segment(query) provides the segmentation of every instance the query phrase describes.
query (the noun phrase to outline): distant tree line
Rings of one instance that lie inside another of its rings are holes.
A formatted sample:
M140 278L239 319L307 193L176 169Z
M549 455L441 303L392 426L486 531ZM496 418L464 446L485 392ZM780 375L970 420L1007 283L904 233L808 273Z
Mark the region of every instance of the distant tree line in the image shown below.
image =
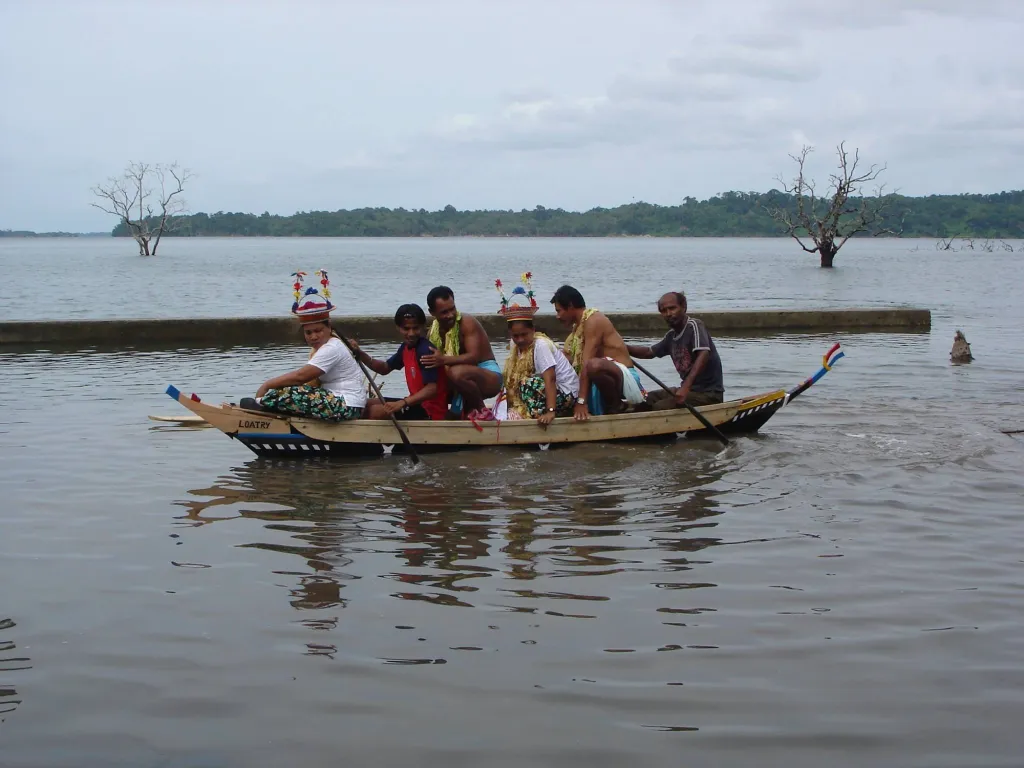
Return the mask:
M381 208L329 211L303 211L290 216L223 212L172 217L173 230L165 236L316 236L325 237L498 236L528 237L687 236L712 237L743 236L784 236L788 233L769 215L768 210L796 209L796 197L776 190L765 193L727 192L702 201L688 196L678 207L641 203L577 212L538 206L531 210L458 211L451 204L438 211ZM922 197L893 196L883 225L908 237L931 237L1024 238L1024 190L987 194L934 195ZM123 223L113 229L113 236L133 235ZM860 199L850 197L851 206Z
M34 238L81 237L108 236L107 232L97 233L83 233L61 232L39 232L24 230L0 230L0 237L27 237Z

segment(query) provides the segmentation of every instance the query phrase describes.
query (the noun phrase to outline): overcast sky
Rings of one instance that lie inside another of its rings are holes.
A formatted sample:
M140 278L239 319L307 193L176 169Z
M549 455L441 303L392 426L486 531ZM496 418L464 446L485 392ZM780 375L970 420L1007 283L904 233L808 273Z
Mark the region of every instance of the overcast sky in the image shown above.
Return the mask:
M729 190L767 190L793 169L787 155L806 143L815 146L815 170L823 175L840 140L860 149L865 160L889 164L883 179L906 195L1024 189L1024 0L544 0L227 2L223 0L0 0L0 228L106 230L115 222L89 206L91 186L120 171L129 160L176 161L196 172L186 197L192 211L282 212L371 206L487 208L560 207L580 210L641 200L668 205Z

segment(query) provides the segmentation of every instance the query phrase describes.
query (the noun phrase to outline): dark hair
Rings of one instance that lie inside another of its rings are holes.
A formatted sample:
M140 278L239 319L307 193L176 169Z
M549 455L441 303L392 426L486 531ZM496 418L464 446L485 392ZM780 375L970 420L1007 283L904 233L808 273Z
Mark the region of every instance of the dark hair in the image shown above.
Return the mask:
M663 294L662 299L665 296L671 295L675 297L677 301L680 306L685 308L687 305L687 300L684 292L680 291L670 291ZM660 297L658 302L660 305Z
M412 303L401 305L395 313L394 320L396 326L401 326L403 319L412 318L421 325L426 325L426 319L423 309L419 305Z
M568 285L563 285L556 290L555 294L551 298L550 303L559 305L565 308L585 308L586 304L582 294L576 289Z
M518 319L510 321L507 324L510 329L513 324L520 323L531 329L535 328L534 321L531 319L527 319Z
M451 288L441 285L431 289L427 296L427 302L428 308L431 312L434 310L437 299L454 299L454 293Z

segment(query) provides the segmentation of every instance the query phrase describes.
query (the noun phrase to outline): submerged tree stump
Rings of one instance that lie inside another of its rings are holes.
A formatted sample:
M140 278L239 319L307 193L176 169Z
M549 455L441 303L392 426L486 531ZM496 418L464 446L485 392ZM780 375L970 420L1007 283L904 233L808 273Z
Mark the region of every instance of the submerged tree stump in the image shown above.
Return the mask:
M967 363L973 360L973 356L971 352L970 346L961 330L957 329L955 333L953 346L950 355L951 361L955 364Z

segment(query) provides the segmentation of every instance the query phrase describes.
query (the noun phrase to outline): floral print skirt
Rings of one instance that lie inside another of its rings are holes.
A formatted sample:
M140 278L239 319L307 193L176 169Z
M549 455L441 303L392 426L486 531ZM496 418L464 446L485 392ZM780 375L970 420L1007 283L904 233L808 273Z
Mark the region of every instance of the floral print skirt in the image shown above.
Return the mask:
M261 405L266 408L283 414L308 417L328 421L342 421L360 418L363 412L363 408L356 408L347 406L344 398L325 389L308 385L302 385L269 390L261 400Z
M531 418L536 418L544 414L547 408L544 380L542 375L536 374L524 380L520 387L520 396L529 413ZM575 399L570 393L566 393L559 390L556 396L556 416L572 416Z

